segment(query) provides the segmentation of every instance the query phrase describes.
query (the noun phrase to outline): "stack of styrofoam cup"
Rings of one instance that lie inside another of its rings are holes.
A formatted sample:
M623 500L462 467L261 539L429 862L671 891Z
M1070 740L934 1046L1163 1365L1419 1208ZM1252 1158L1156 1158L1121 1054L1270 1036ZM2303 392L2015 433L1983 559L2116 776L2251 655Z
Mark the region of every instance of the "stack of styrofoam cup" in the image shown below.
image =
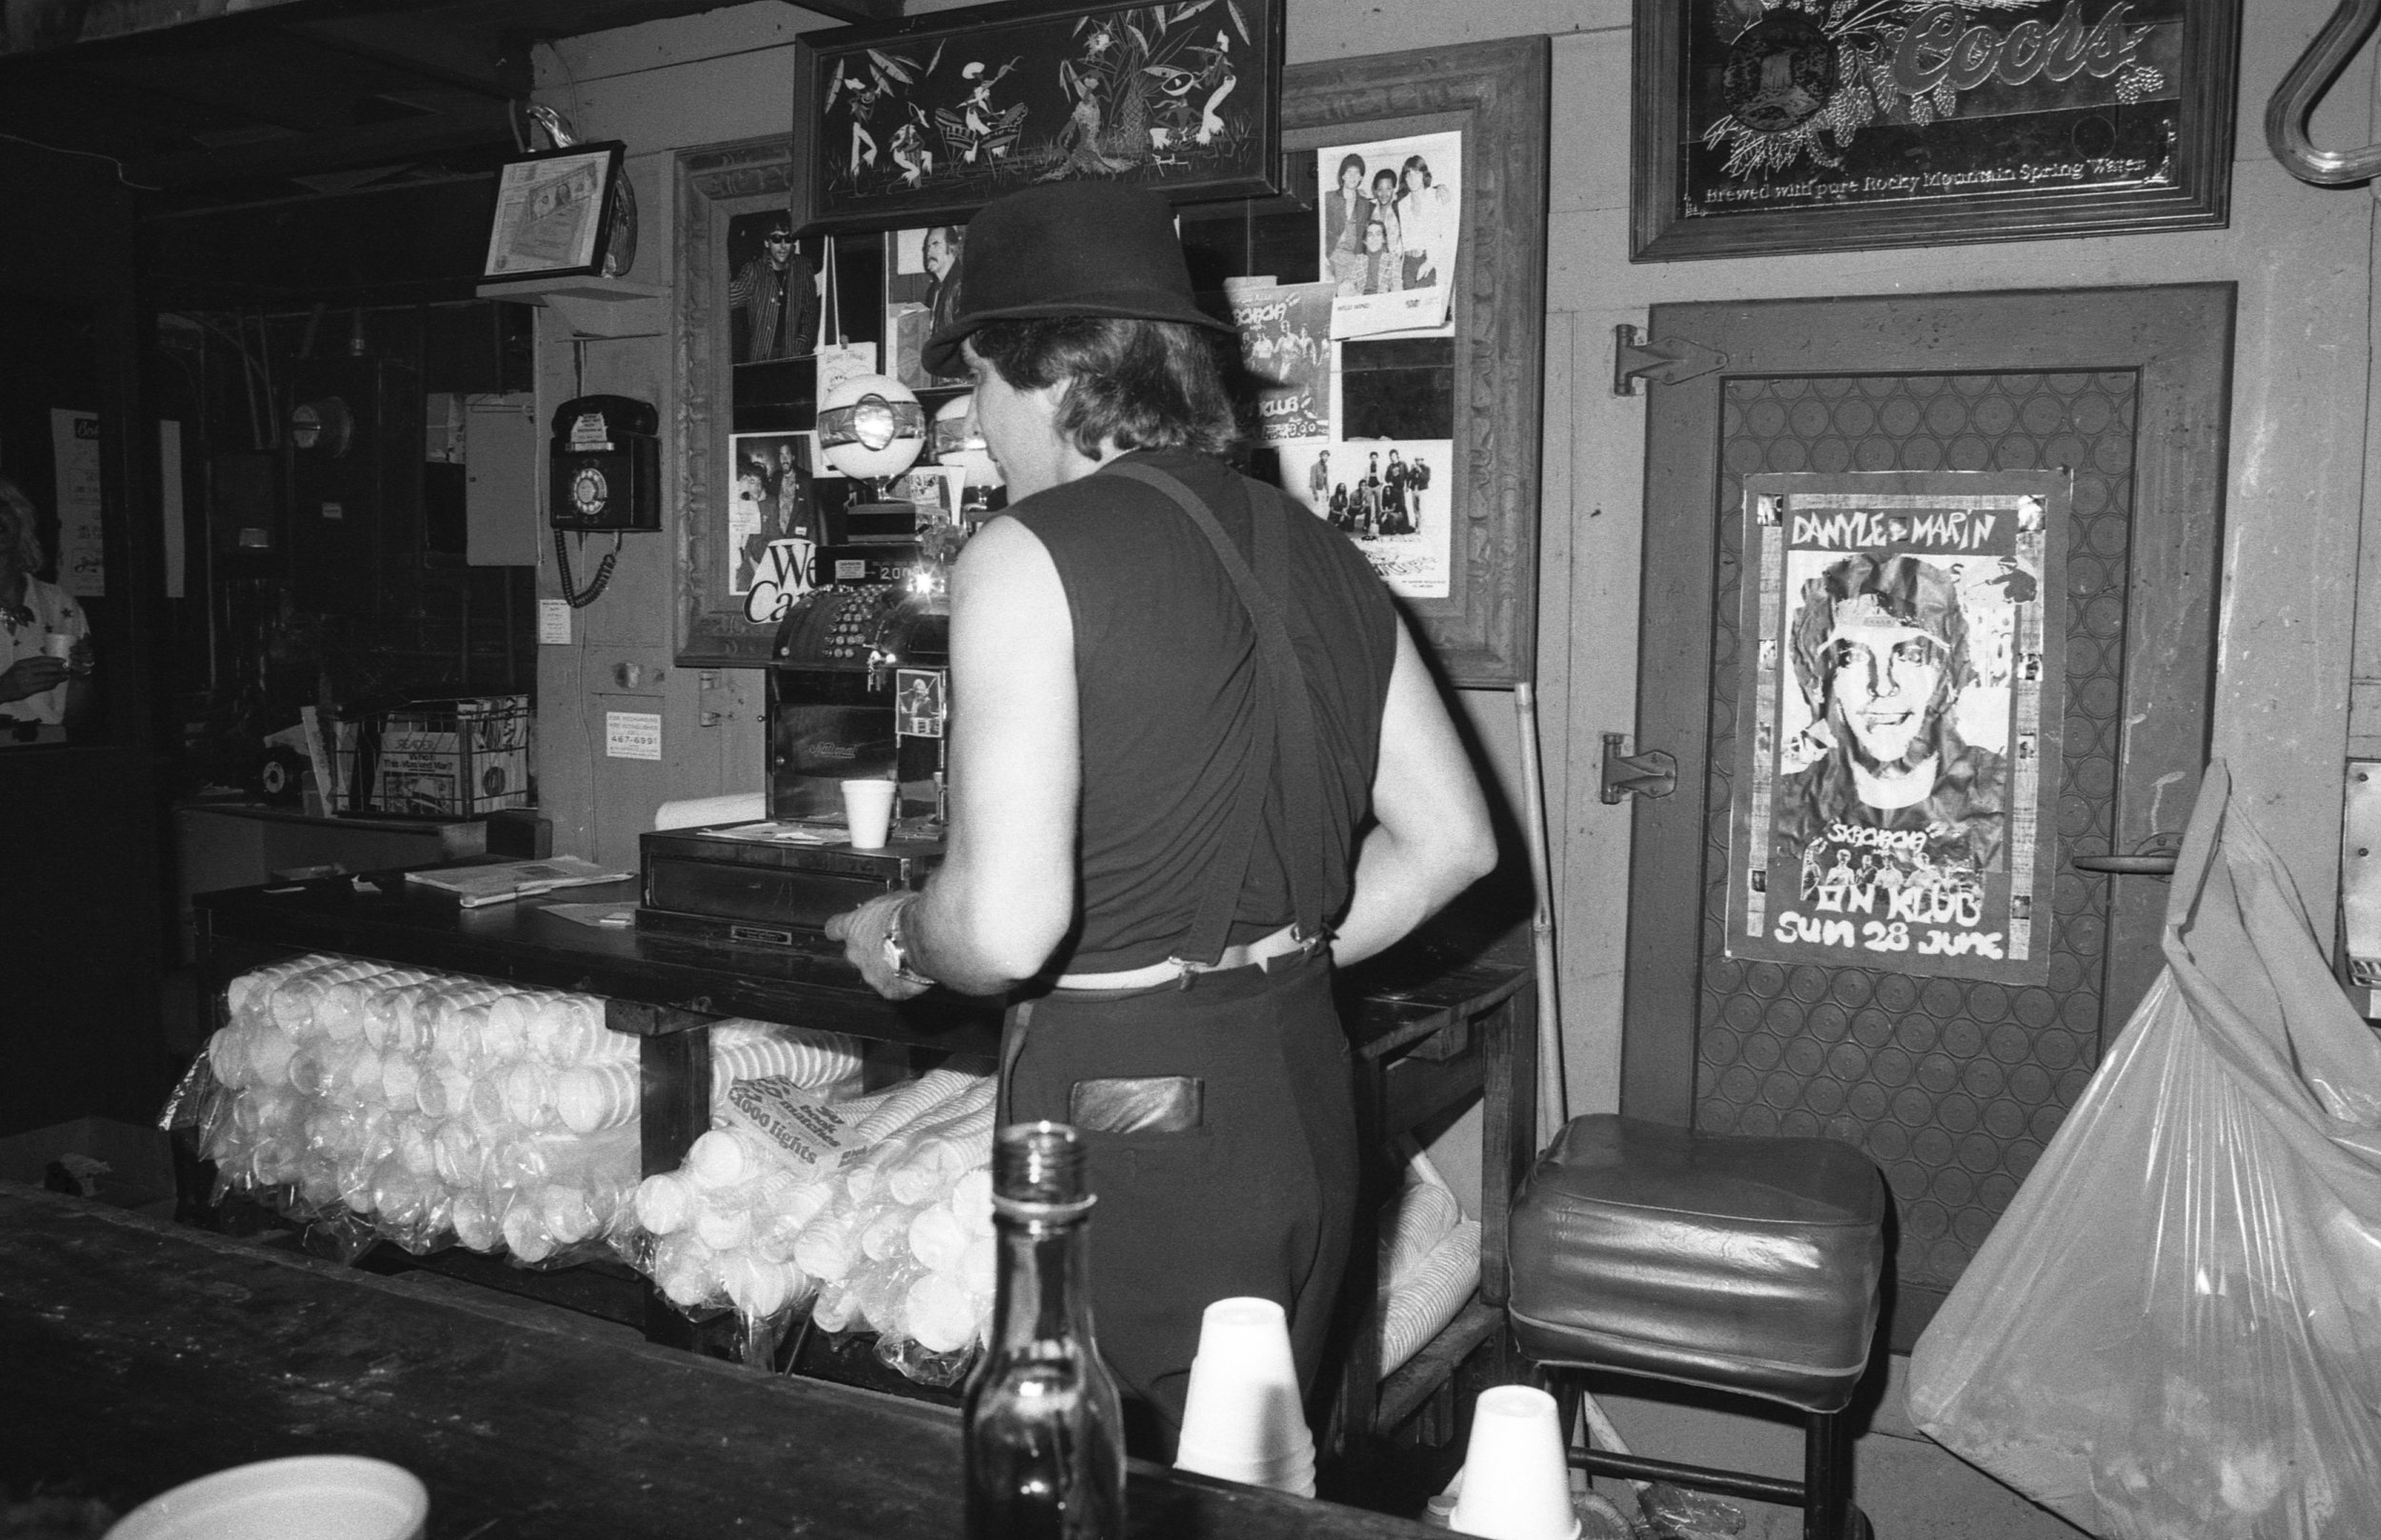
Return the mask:
M1211 1303L1204 1311L1199 1347L1191 1368L1175 1468L1311 1497L1314 1493L1314 1447L1304 1414L1283 1308L1273 1300L1234 1296Z
M1528 1386L1498 1386L1483 1390L1477 1398L1460 1490L1449 1525L1453 1530L1492 1540L1577 1540L1582 1529L1571 1501L1566 1446L1553 1396Z

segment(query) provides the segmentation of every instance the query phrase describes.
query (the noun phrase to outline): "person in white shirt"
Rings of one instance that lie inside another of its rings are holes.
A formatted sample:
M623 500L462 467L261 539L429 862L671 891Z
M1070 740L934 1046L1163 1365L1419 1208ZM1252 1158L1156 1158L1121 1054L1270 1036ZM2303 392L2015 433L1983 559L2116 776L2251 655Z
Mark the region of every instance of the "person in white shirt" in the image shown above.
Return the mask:
M88 623L80 606L58 587L34 575L47 562L37 532L35 509L13 482L0 477L0 745L28 741L59 741L69 716L80 716L88 703L90 656Z
M1457 233L1452 190L1436 184L1426 160L1418 154L1407 157L1401 168L1401 188L1393 203L1402 234L1403 289L1431 288L1450 278Z

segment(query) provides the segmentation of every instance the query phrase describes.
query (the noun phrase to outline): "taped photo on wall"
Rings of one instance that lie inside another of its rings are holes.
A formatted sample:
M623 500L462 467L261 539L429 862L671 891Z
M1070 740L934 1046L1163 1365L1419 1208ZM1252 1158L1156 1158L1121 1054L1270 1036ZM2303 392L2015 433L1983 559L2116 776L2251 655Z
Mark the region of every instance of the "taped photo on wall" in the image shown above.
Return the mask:
M1450 131L1329 147L1316 151L1317 183L1322 189L1316 231L1321 270L1334 286L1332 336L1346 338L1438 328L1447 323L1460 244L1462 218L1462 133Z
M1394 593L1411 598L1443 598L1451 595L1451 439L1313 442L1278 445L1280 485L1353 541Z

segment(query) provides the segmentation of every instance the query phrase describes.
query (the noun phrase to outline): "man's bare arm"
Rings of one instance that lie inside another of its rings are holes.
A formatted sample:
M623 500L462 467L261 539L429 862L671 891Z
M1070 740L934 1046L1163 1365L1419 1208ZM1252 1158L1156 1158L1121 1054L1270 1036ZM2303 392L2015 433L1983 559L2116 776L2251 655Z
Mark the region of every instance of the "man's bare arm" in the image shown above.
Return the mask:
M1396 654L1382 724L1381 749L1372 790L1373 826L1360 846L1351 904L1333 943L1334 959L1345 967L1386 949L1495 867L1497 852L1486 804L1471 763L1433 682L1401 622Z

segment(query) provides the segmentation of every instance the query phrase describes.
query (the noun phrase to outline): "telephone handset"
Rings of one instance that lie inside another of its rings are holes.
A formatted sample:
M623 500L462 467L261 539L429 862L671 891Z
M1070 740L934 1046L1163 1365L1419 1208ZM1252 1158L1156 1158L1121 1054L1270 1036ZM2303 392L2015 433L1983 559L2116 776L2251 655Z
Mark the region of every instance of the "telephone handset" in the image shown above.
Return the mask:
M658 414L652 404L619 395L599 394L576 397L558 406L551 421L550 513L565 599L575 609L592 602L604 590L616 561L619 534L630 530L659 530ZM616 535L613 550L604 556L593 581L582 591L573 583L565 533L570 531L610 530Z

